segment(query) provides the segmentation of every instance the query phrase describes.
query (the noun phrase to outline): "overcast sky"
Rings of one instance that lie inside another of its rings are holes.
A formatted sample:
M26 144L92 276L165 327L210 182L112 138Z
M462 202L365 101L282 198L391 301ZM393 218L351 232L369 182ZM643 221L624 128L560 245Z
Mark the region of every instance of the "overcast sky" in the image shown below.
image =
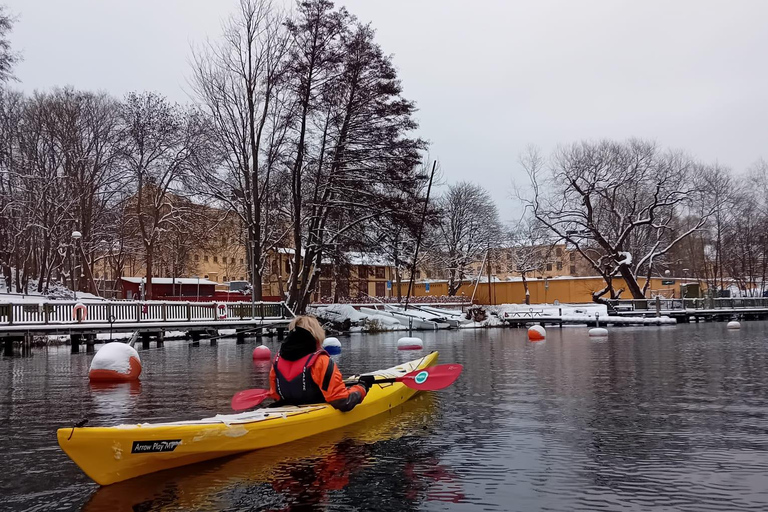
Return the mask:
M491 190L505 219L515 218L517 210L511 197L512 182L526 180L516 160L528 143L550 152L556 145L584 139L643 137L655 139L664 146L685 150L703 161L720 163L740 172L760 157L768 159L768 0L689 1L485 0L350 0L339 3L363 21L371 21L385 52L393 54L403 80L406 97L417 102L421 136L431 141L431 156L439 158L447 181L472 180ZM130 90L156 90L179 102L187 102L190 46L219 35L221 19L230 13L236 0L2 0L19 19L10 37L14 49L23 53L24 61L17 66L18 87L28 91L66 85L121 95Z

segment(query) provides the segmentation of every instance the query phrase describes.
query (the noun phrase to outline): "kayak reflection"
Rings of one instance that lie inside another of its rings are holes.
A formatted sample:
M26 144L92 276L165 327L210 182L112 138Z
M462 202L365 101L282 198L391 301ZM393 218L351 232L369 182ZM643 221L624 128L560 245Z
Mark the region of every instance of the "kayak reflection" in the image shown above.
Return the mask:
M415 509L419 501L426 499L456 500L461 490L430 491L434 483L443 488L446 480L454 480L449 470L437 464L441 449L427 448L422 438L428 435L438 413L434 395L425 392L387 413L347 427L283 445L233 457L160 472L98 489L83 509L89 511L142 510L220 510L224 509L275 510L290 510L315 505L322 506L328 504L342 502L353 508L391 510Z

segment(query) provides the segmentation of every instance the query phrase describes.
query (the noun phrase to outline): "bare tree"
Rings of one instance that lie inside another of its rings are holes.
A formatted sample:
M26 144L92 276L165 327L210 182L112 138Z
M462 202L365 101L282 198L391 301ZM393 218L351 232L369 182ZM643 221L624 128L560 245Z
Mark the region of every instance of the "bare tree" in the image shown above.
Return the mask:
M680 153L662 151L653 143L634 139L623 143L604 141L597 143L582 142L561 148L550 159L547 170L544 159L533 150L523 157L522 162L530 177L533 195L527 202L537 219L549 228L556 237L573 245L576 249L606 281L606 287L592 294L595 302L608 292L614 299L622 292L613 288L613 277L620 274L634 298L643 298L649 286L654 264L683 239L700 229L716 209L719 199L707 205L695 199L702 197L702 169ZM691 222L677 232L673 229L674 219L685 218ZM644 286L639 286L638 279L642 274L646 279ZM693 211L696 205L704 207ZM598 250L588 252L587 247Z
M480 259L485 251L498 245L501 230L496 207L489 193L479 185L467 182L459 182L449 186L447 191L438 201L438 207L442 215L432 236L432 246L433 258L440 260L448 272L448 292L452 297L457 293L468 272L470 265Z
M522 279L525 292L525 303L530 305L530 293L528 283L528 277L544 271L548 260L548 256L552 249L551 235L542 224L527 213L517 225L509 230L506 237L510 245L506 262L506 270L520 275Z
M284 15L273 7L271 0L240 0L236 14L225 23L223 40L216 44L210 44L195 55L193 86L211 119L216 143L222 154L223 167L197 169L196 174L202 187L201 191L229 210L237 212L247 233L247 252L251 277L257 300L261 299L263 265L269 248L280 230L269 201L272 175L280 161L286 140L286 103L281 82L288 50L288 33L284 25Z
M205 124L198 114L167 102L165 98L152 93L134 94L128 95L121 109L121 115L125 128L124 155L126 170L134 183L136 195L132 199L132 215L143 245L146 277L146 297L152 299L152 280L157 246L164 232L173 229L183 232L182 224L187 221L194 208L191 203L181 198L182 182L196 167L211 165L211 158L209 154L210 142Z

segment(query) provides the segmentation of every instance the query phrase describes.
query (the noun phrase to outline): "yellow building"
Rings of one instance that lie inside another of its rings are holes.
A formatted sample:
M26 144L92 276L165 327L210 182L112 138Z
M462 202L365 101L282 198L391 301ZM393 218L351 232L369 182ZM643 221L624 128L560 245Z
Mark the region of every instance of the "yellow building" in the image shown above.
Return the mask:
M552 303L555 299L562 303L592 303L592 293L603 289L605 285L603 278L598 276L582 277L570 277L565 276L549 279L527 279L531 303ZM456 296L462 296L469 300L474 296L474 303L483 304L525 303L525 288L521 279L510 281L492 279L489 287L487 278L481 280L475 289L475 282L464 282ZM659 278L653 277L647 294L649 298L659 295L670 298L681 298L688 287L698 286L698 282L692 279L687 280L676 278ZM441 280L429 282L428 291L426 282L415 283L412 296L442 296L448 293L448 281ZM614 289L625 288L620 298L629 299L633 298L627 292L623 279L616 277L613 281ZM646 280L641 278L637 280L642 289ZM404 295L407 288L407 282L402 285Z
M589 262L577 251L569 248L564 244L555 244L553 245L541 245L525 247L511 247L493 248L484 256L470 265L470 274L476 275L480 273L484 276L488 275L490 266L490 274L502 280L521 276L519 269L523 266L534 270L527 273L526 277L531 277L547 278L559 276L589 276L593 274L594 270ZM518 263L518 259L523 259L524 265Z

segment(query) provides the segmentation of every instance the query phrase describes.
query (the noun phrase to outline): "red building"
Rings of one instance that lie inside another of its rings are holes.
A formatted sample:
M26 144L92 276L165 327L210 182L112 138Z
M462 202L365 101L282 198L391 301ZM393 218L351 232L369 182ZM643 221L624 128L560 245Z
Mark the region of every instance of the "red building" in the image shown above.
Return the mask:
M202 278L164 278L152 277L152 284L153 300L162 300L166 298L178 300L189 300L193 301L199 298L210 300L214 300L216 283ZM140 299L142 296L142 290L145 285L145 278L141 277L121 277L121 282L123 298L129 299Z

